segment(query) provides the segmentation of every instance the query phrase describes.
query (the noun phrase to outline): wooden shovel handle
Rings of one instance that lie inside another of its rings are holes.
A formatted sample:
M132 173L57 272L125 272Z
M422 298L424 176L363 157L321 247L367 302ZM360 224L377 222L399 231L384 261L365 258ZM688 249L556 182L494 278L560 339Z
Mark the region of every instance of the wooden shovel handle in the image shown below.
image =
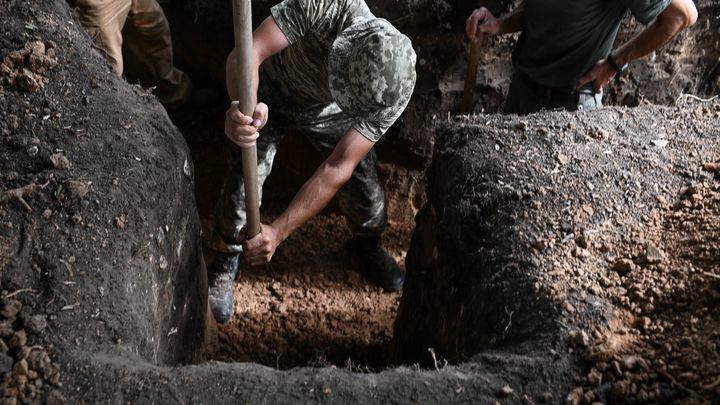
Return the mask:
M482 43L484 42L484 38L480 38L479 42L471 42L469 50L467 66L467 71L465 79L463 95L460 112L463 114L470 114L473 110L473 99L476 82L476 78L477 72L479 55Z
M251 0L233 0L233 16L236 53L237 74L238 108L244 114L252 117L257 102L253 84L254 71L254 60L252 52L252 23ZM257 166L257 150L255 146L249 148L242 148L242 159L246 212L245 238L249 239L260 233L259 200Z

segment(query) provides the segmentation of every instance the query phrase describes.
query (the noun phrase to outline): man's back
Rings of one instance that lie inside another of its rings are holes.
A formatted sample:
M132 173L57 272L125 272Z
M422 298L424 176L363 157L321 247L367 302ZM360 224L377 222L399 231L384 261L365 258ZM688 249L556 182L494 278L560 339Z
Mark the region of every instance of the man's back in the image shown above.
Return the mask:
M339 0L335 1L323 0L291 0L279 4L272 9L272 16L292 45L267 61L263 67L271 80L275 89L280 92L280 96L300 107L308 107L333 101L328 84L327 61L334 42L340 33L350 26L363 20L375 18L363 0Z

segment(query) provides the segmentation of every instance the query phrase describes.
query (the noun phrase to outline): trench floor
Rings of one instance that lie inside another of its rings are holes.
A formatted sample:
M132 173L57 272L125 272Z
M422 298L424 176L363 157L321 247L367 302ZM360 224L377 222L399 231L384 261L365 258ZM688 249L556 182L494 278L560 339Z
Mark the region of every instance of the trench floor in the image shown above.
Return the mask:
M352 236L346 220L331 202L329 207L298 230L278 248L271 263L261 267L252 268L244 265L234 287L234 315L227 324L218 325L218 342L213 359L232 362L254 362L281 369L303 366L330 366L345 367L357 371L377 371L387 366L394 321L401 293L387 293L368 283L358 269L348 243ZM196 182L196 197L204 235L208 235L214 226L213 209L221 188L225 170L225 146L222 128L223 111L217 111L206 116L175 122L187 138L193 154ZM404 260L414 225L414 215L424 202L422 173L389 164L380 164L378 171L385 187L389 221L384 237L384 245L404 269ZM268 223L282 212L306 178L310 176L321 160L303 138L291 133L280 145L273 172L265 184L261 214L262 223Z

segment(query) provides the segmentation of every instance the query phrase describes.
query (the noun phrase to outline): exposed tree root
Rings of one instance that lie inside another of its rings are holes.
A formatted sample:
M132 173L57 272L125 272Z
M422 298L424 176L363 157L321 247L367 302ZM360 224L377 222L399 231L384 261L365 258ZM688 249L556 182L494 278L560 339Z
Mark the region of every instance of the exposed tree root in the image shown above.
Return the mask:
M719 377L716 381L710 384L703 386L703 389L707 390L711 390L719 386L720 386L720 379Z
M25 288L23 289L17 290L11 293L7 294L3 296L2 297L3 300L11 298L22 293L26 293L26 292L35 294L37 292L33 289L29 288Z
M701 102L710 102L718 98L718 96L714 96L709 98L701 98L697 96L690 94L682 94L676 99L675 104L678 106L681 100L692 99Z
M720 279L720 275L715 274L713 273L707 272L703 272L704 275L710 277L717 279Z
M37 187L37 185L33 183L22 187L5 191L0 194L0 204L10 200L14 200L20 203L24 209L28 212L32 212L32 209L26 201L25 201L24 197L31 197Z
M673 376L668 373L660 371L660 374L670 381L673 386L678 388L690 396L698 399L702 403L710 403L703 396L679 383Z

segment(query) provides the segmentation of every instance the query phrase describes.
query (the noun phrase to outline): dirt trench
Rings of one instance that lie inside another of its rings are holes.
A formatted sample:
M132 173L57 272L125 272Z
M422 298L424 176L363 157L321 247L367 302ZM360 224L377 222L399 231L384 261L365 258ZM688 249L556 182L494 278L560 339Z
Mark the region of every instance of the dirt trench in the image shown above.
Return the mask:
M216 111L178 131L151 94L110 75L107 67L78 26L64 0L3 1L2 25L9 34L0 39L0 57L40 40L58 62L42 64L30 93L4 80L1 90L0 190L37 185L23 197L31 212L16 197L0 205L1 337L2 397L60 403L134 402L415 403L518 403L673 401L700 402L717 400L716 292L717 260L712 223L717 223L717 124L720 106L685 99L675 107L612 108L587 115L547 112L522 118L483 114L422 122L423 108L440 105L446 113L458 92L432 87L433 76L425 76L414 109L380 148L385 162L380 171L389 192L392 223L387 242L401 262L407 252L408 283L403 296L380 294L354 271L344 243L350 233L332 207L294 236L279 253L280 266L245 271L235 290L239 316L220 336L226 343L218 358L255 361L247 363L206 361L205 277L200 260L200 231L208 228L215 184L221 135ZM315 163L284 160L269 182L265 219L277 214ZM408 247L412 215L423 205L422 178L414 165L425 160L436 138L435 161L428 170L428 200ZM444 19L463 14L433 2L417 2ZM336 300L377 317L349 315ZM661 250L667 259L648 258L649 242ZM301 138L290 136L285 150L303 149ZM394 336L396 358L386 359L390 336ZM415 129L423 131L419 142L403 143ZM392 157L396 145L406 145L412 153ZM401 311L394 331L389 330L398 300ZM326 307L308 308L308 294ZM463 59L460 45L451 47L456 60ZM304 348L289 344L306 339ZM458 35L447 32L447 44Z
M388 365L392 328L401 293L384 293L382 289L369 283L360 272L349 246L352 235L346 220L338 211L335 202L330 207L299 229L279 247L271 264L257 268L243 266L234 291L235 312L227 325L218 325L219 342L211 358L224 361L254 362L282 369L303 366L335 366L363 370L380 370ZM384 162L378 170L385 187L389 220L383 240L385 245L403 268L416 213L424 203L424 178L421 172ZM225 173L224 157L227 146L223 134L216 130L221 124L205 126L209 117L199 117L199 122L178 124L182 132L195 137L191 142L197 172L196 195L204 235L211 234L214 224L214 208ZM320 157L305 139L296 134L289 134L280 145L275 167L264 188L261 220L267 223L281 213L296 192L321 161Z
M266 365L283 368L311 364L354 364L375 369L387 365L394 317L400 295L382 294L367 285L355 270L345 242L351 237L342 218L331 208L281 246L274 264L262 269L244 269L235 291L236 315L230 324L219 328L220 345L214 358L233 361L256 361ZM400 124L395 126L377 147L386 162L381 173L385 179L391 214L387 245L403 265L416 213L423 204L424 193L418 193L425 175L416 167L424 165L435 138L435 128L419 118L457 109L465 69L464 46L457 29L443 29L430 35L416 28L424 23L458 28L474 5L469 2L459 2L451 6L432 1L421 1L411 5L389 5L382 2L369 2L372 9L396 22L416 43L421 59L418 88L412 103ZM681 36L655 57L636 62L631 74L609 89L608 102L613 104L674 103L684 91L704 96L714 92L714 35L703 29L695 28ZM197 20L194 30L185 30L175 35L179 62L221 91L222 60L232 45L228 40L232 28L227 18L222 18L229 6L222 1L192 2ZM190 143L198 173L196 192L205 233L212 229L212 207L221 181L217 173L224 170L215 157L223 155L221 113L224 105L219 103L213 117L186 117L177 124ZM284 148L313 158L304 161L281 149L277 167L270 180L262 219L270 220L279 213L320 160L299 135L286 139ZM509 82L511 49L515 38L493 39L484 50L477 82L476 111L497 112ZM171 23L182 25L189 24L188 11L177 3L168 7ZM702 18L698 26L707 26L718 14L717 6L710 2L701 2L699 6ZM254 2L256 25L269 13L271 2ZM641 28L628 18L619 41L626 40ZM487 2L490 8L500 14L513 6L507 2ZM396 214L393 205L403 206L408 199L412 209ZM690 51L698 46L709 51L697 55ZM211 61L205 66L197 66L196 60Z

